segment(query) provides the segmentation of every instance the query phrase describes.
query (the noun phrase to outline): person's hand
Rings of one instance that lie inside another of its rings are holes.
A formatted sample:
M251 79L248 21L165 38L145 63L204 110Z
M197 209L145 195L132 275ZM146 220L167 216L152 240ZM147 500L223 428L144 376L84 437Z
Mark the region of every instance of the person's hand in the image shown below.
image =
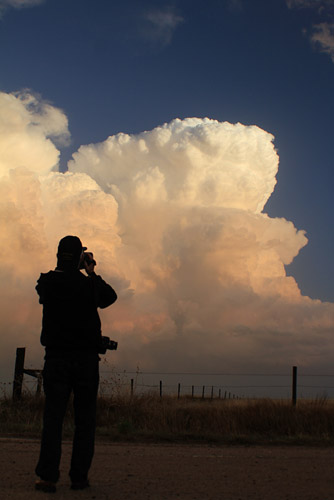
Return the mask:
M87 274L90 275L93 273L94 273L94 269L96 265L96 262L93 257L93 253L89 252L86 252L86 255L89 256L89 259L85 258L83 262L84 262L84 266Z

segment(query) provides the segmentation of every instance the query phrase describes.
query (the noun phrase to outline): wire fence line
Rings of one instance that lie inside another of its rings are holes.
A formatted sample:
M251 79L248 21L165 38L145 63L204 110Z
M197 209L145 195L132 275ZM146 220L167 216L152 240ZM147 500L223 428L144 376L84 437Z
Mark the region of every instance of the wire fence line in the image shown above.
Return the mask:
M101 369L101 372L106 373L111 373L119 375L183 375L206 376L274 376L291 377L291 374L284 373L279 374L275 373L271 374L265 373L243 373L211 372L155 372L136 370L138 371L129 371L125 370L121 371L116 371L112 369L109 370Z
M159 372L143 371L139 370L135 371L119 370L112 369L108 370L102 369L100 371L104 373L111 373L119 375L172 375L184 375L217 376L234 376L267 377L287 377L291 378L291 373L268 373L260 372L262 373L239 372ZM317 374L299 373L299 377L330 377L334 378L334 374Z
M121 371L105 369L100 371L107 386L109 377L115 378L126 387L131 378L132 390L145 390L160 391L160 396L162 389L164 394L168 393L181 395L201 395L208 394L212 397L222 397L235 392L234 397L289 397L294 393L293 397L296 398L298 386L299 397L323 397L334 398L334 374L325 373L317 374L299 373L297 382L297 367L292 367L295 372L295 381L293 373L282 372L268 373L260 372L256 373L244 372L234 372L170 371L159 372L155 371Z
M153 371L131 371L115 369L106 369L101 365L100 374L100 395L109 395L120 391L139 394L148 392L166 395L171 395L214 398L281 397L290 397L292 389L291 373L276 373L224 372L180 371L176 372L168 371L161 372ZM298 392L300 397L315 397L326 395L329 399L334 398L334 374L308 374L298 373ZM23 385L23 391L29 393L36 392L38 380L28 376L30 374L24 376ZM0 395L9 395L13 388L13 382L0 382Z

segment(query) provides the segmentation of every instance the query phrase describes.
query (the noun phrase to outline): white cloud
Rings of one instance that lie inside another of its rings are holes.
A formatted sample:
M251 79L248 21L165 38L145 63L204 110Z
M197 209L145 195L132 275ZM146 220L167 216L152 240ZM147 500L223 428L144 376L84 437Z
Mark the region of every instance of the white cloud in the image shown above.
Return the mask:
M141 33L142 37L151 42L165 46L171 43L172 38L177 27L183 22L183 18L176 12L174 8L168 6L162 9L154 9L146 12L143 16L143 22L141 26Z
M233 11L242 11L243 9L243 0L228 0L227 4L229 9Z
M0 177L8 172L11 168L23 166L36 173L45 173L58 164L59 152L50 138L56 138L62 142L66 142L69 138L68 124L67 119L63 112L26 91L21 93L13 94L0 93Z
M321 23L313 26L313 33L311 37L311 41L318 47L320 51L329 54L334 63L334 23L328 24L330 23Z
M332 329L334 317L334 305L302 297L294 278L286 276L284 265L292 261L307 242L305 234L285 219L271 218L262 211L274 188L278 162L272 135L258 128L195 118L177 120L134 136L122 134L108 138L105 142L81 147L70 163L68 173L50 172L58 158L58 152L47 136L52 132L66 132L67 128L61 112L51 106L45 107L34 99L32 109L28 98L0 93L0 143L5 156L0 173L0 240L6 256L1 261L0 309L3 335L0 357L1 379L12 374L15 347L25 344L35 367L42 363L42 349L39 343L41 311L34 289L39 273L54 267L57 241L66 234L77 234L95 255L100 273L113 284L119 295L119 300L113 307L102 312L104 333L120 341L116 364L129 369L139 365L141 369L168 370L173 362L173 370L236 370L254 366L258 369L291 365L318 367L333 362Z
M326 8L330 7L334 4L334 0L286 0L287 6L290 8L313 8L317 7L321 10L320 11L324 8Z
M31 7L42 4L46 0L0 0L0 14L2 14L6 9L11 7L14 8L18 9L22 8Z
M317 9L318 14L326 21L312 25L312 33L310 37L311 43L321 52L329 54L334 63L334 29L333 14L334 0L286 0L288 8L302 8ZM305 29L302 32L307 33Z
M105 190L109 186L116 197L121 188L120 200L132 197L145 200L159 189L159 199L165 199L170 202L187 205L231 207L260 212L271 194L276 183L275 177L278 167L278 158L272 143L274 137L255 126L247 127L240 124L233 125L208 119L189 118L182 121L178 119L155 129L135 136L120 134L110 137L102 144L81 147L74 156L75 161L70 164L71 169L79 168L94 177ZM147 190L149 184L154 185L154 189ZM91 164L96 164L96 168L92 169ZM127 178L123 177L127 169Z
M19 8L29 7L43 3L46 0L0 0L0 6Z
M175 366L191 369L191 363L205 367L222 366L233 368L249 363L249 356L257 359L260 365L290 362L297 356L301 363L307 364L321 357L330 346L329 325L333 319L334 307L302 297L294 279L286 276L284 265L292 261L307 241L303 231L297 231L291 222L281 219L271 219L261 211L275 186L278 161L271 135L258 128L219 122L208 119L189 118L172 122L135 136L121 134L108 138L104 143L81 147L69 165L70 171L90 174L106 193L112 193L119 206L118 225L123 244L116 252L117 263L131 282L134 295L124 318L118 317L112 327L124 332L127 357L156 370L158 366L167 368L171 355ZM326 348L316 349L319 331L324 332Z

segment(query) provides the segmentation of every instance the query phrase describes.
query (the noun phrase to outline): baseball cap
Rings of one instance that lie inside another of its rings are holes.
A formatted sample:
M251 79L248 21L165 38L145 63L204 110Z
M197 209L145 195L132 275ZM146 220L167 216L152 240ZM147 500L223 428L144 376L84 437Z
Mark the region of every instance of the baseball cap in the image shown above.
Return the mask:
M81 253L87 249L87 247L83 247L80 239L76 236L68 235L63 238L59 241L58 248L57 256L64 261L71 261L76 260L80 257Z

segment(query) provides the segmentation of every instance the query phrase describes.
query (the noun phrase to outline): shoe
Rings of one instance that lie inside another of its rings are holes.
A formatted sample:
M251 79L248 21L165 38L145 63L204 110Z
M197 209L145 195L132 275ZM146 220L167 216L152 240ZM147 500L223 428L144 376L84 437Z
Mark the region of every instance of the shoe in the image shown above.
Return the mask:
M38 479L35 483L35 488L36 490L50 493L55 493L56 491L56 483L51 481L47 481L42 479Z
M71 489L76 490L81 490L90 487L89 481L88 480L84 480L82 481L72 481L71 485Z

